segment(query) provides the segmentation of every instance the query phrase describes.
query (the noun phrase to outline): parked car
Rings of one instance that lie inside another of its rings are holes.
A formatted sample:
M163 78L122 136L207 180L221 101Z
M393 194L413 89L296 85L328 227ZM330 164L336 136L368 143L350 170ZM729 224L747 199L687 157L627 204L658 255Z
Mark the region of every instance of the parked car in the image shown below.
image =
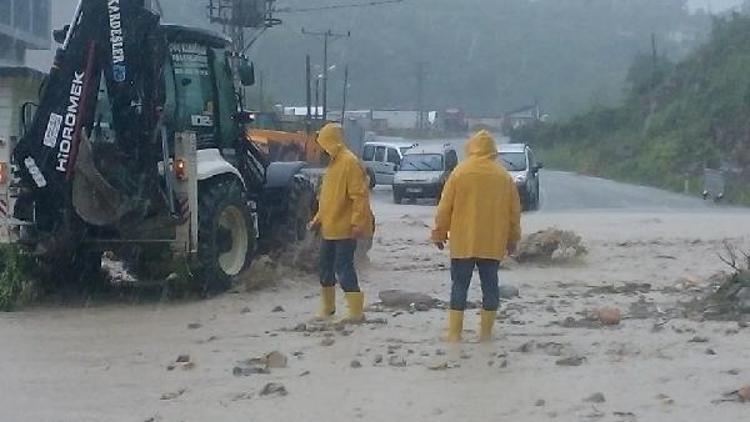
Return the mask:
M370 188L373 188L377 185L392 185L394 176L402 161L405 152L412 148L415 144L404 141L385 142L383 141L372 141L364 144L362 159L365 165L370 181Z
M393 182L393 197L395 203L400 204L403 199L432 198L439 199L448 177L458 164L458 155L456 151L450 144L440 146L416 146L406 151L399 170L395 175Z
M500 162L512 176L518 189L522 205L523 211L538 210L540 206L540 181L539 172L543 167L543 163L536 160L535 156L531 148L526 144L503 144L499 146L498 159Z

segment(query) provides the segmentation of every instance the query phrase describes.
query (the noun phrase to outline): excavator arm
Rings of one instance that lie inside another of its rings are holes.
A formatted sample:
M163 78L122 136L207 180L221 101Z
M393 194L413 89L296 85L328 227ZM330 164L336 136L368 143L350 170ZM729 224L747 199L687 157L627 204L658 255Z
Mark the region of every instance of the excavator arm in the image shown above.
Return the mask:
M13 156L20 182L19 198L21 218L34 220L37 230L52 234L64 229L83 216L76 215L73 203L73 189L79 170L93 167L78 163L79 158L90 159L89 145L84 145L85 153L81 155L81 143L86 142L96 123L97 96L101 84L105 85L112 112L112 128L116 136L117 147L122 153L123 167L137 179L146 173L145 169L155 169L161 146L159 130L164 102L163 85L163 70L166 42L159 26L159 16L144 6L143 0L80 0L62 46L58 50L34 120L17 146ZM89 181L99 179L87 177Z

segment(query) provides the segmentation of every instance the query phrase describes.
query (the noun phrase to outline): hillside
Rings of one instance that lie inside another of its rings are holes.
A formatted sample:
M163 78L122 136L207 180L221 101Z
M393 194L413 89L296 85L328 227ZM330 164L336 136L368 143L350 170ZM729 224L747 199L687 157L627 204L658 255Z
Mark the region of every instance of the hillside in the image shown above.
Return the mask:
M655 71L650 57L641 57L632 66L628 77L630 93L622 105L614 108L599 108L575 117L568 122L543 125L518 131L514 136L525 139L544 151L550 165L600 176L682 190L687 178L692 192L700 192L704 167L726 169L732 186L731 199L748 204L750 199L750 89L750 17L734 15L728 18L715 20L710 40L682 62L673 65L662 58L658 60Z

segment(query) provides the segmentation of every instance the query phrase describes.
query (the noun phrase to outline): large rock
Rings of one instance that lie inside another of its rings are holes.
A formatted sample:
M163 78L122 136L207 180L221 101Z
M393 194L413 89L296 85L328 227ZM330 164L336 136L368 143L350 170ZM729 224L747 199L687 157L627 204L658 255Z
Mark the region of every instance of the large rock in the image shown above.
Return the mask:
M416 292L410 292L402 290L387 290L379 292L379 297L385 307L394 308L410 309L412 305L432 307L437 303L436 299L427 294Z
M565 231L553 228L550 228L545 230L537 232L525 237L520 243L517 258L519 262L563 262L573 260L586 254L587 250L583 245L581 237L571 231Z

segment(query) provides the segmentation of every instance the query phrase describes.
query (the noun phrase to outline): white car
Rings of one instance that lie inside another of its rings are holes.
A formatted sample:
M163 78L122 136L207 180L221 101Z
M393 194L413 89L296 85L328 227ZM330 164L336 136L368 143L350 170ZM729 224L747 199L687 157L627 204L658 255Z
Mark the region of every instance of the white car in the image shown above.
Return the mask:
M367 170L368 176L370 180L370 188L374 188L377 185L392 185L395 173L401 164L404 154L414 146L414 144L396 137L394 141L373 141L365 143L362 158Z

